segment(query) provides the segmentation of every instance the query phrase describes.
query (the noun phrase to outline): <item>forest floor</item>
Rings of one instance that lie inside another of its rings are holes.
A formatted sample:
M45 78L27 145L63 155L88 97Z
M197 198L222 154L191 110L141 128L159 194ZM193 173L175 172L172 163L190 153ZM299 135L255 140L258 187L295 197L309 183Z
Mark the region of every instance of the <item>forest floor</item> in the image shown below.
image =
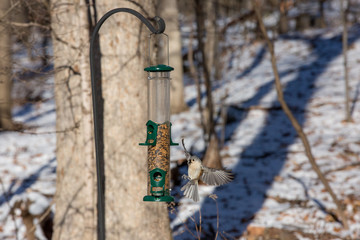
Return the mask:
M236 175L232 183L219 187L200 186L201 201L197 204L186 198L180 198L171 216L174 239L192 239L199 234L205 239L251 239L360 239L360 108L359 104L360 78L360 29L358 25L350 28L348 60L349 64L350 100L352 122L345 122L344 85L344 77L341 35L341 29L314 30L296 34L281 36L275 42L275 48L277 63L286 101L302 126L310 142L315 159L344 207L350 229L345 231L335 214L336 206L313 170L305 154L302 143L282 110L277 100L269 54L263 42L244 43L233 34L228 34L227 54L223 57L223 78L216 83L213 91L218 113L226 110L225 129L221 116L218 121L218 136L224 139L224 145L221 152L223 164ZM190 82L185 91L189 111L173 116L173 138L178 139L184 137L186 143L195 155L202 157L204 153L204 144L196 101L196 86ZM172 159L181 161L185 158L181 148L172 149ZM181 195L180 187L175 186L174 191L179 199ZM186 173L186 166L181 166L179 175Z
M334 214L336 210L335 205L312 169L300 141L277 101L269 54L263 42L245 43L230 32L223 46L226 50L221 59L223 67L223 77L213 85L213 94L217 112L226 111L226 119L218 116L217 127L220 139L225 139L221 154L224 166L235 174L234 182L220 187L200 186L201 201L197 203L183 197L180 188L186 180L176 179L179 183L172 188L176 203L170 206L170 216L174 239L193 239L201 235L202 239L296 239L360 239L360 78L360 26L349 28L349 51L348 55L352 122L345 122L343 66L341 29L316 30L281 36L275 42L275 48L281 80L286 100L308 137L316 160L344 207L350 229L345 231ZM37 74L28 76L24 73L27 82L25 91L22 82L15 82L13 95L15 99L14 120L27 126L25 132L0 132L0 239L17 239L23 239L25 232L24 216L28 214L35 216L33 220L36 226L46 209L54 210L52 199L55 192L56 170L55 149L56 145L55 124L56 115L53 94L53 78L48 75ZM178 143L183 136L188 150L202 158L205 146L202 135L200 119L196 103L196 85L186 77L185 99L189 107L188 111L172 116L172 139ZM187 171L181 146L172 148L172 166L179 165L179 177ZM24 65L32 65L23 57L24 52L19 50L15 56ZM38 239L46 239L41 229L37 226L34 230ZM24 103L25 98L32 101Z

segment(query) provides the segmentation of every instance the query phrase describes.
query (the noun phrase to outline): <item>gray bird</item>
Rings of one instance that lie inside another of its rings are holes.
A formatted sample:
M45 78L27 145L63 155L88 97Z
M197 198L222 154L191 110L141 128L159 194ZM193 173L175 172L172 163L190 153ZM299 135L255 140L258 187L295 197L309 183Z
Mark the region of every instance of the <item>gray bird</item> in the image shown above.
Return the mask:
M182 139L182 143L187 161L188 167L188 176L184 174L183 178L190 180L181 188L181 191L184 191L184 195L189 198L198 203L199 199L198 186L198 181L200 180L204 182L209 185L213 185L218 186L228 183L233 180L233 175L229 172L223 170L211 168L206 167L202 165L202 161L196 156L192 156L185 148L184 139Z

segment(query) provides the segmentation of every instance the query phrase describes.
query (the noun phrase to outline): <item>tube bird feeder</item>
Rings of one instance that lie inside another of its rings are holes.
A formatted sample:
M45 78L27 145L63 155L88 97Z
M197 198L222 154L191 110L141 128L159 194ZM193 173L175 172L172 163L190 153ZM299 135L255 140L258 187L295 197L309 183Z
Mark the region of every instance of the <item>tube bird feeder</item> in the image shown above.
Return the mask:
M168 202L174 201L174 199L171 195L170 182L170 146L179 144L172 142L171 135L170 108L170 72L174 70L171 66L162 64L150 66L144 69L148 74L148 120L146 124L147 132L146 142L139 144L148 147L148 156L147 163L148 167L147 186L147 195L143 197L143 201Z

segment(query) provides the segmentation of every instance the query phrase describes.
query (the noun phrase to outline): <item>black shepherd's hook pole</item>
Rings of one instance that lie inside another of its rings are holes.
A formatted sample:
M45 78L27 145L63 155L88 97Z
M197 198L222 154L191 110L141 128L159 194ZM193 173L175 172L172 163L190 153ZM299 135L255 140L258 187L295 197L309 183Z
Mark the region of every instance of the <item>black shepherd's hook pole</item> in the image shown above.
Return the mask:
M104 180L101 171L101 163L103 163L100 158L103 158L100 153L101 144L99 141L100 134L100 130L98 126L98 119L97 104L99 100L96 91L95 69L94 62L94 52L93 48L96 37L100 28L107 18L116 13L120 12L124 12L129 13L137 17L140 21L144 23L152 33L157 34L163 33L165 29L165 23L163 19L157 16L153 19L156 21L157 29L142 15L138 12L132 9L126 8L116 8L106 13L97 23L92 34L90 45L90 60L91 80L92 90L93 110L94 132L95 143L96 157L97 181L97 191L98 195L97 199L98 221L98 229L97 227L98 235L98 240L105 240L105 205L103 196L104 190ZM96 80L101 81L101 78Z

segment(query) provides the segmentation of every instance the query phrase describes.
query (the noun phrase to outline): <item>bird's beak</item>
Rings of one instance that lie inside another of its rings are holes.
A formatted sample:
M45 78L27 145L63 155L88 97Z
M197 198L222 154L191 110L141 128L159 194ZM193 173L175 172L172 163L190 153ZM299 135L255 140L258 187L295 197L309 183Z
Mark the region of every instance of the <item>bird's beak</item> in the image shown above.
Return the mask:
M190 162L190 158L187 159L187 163L189 166Z

